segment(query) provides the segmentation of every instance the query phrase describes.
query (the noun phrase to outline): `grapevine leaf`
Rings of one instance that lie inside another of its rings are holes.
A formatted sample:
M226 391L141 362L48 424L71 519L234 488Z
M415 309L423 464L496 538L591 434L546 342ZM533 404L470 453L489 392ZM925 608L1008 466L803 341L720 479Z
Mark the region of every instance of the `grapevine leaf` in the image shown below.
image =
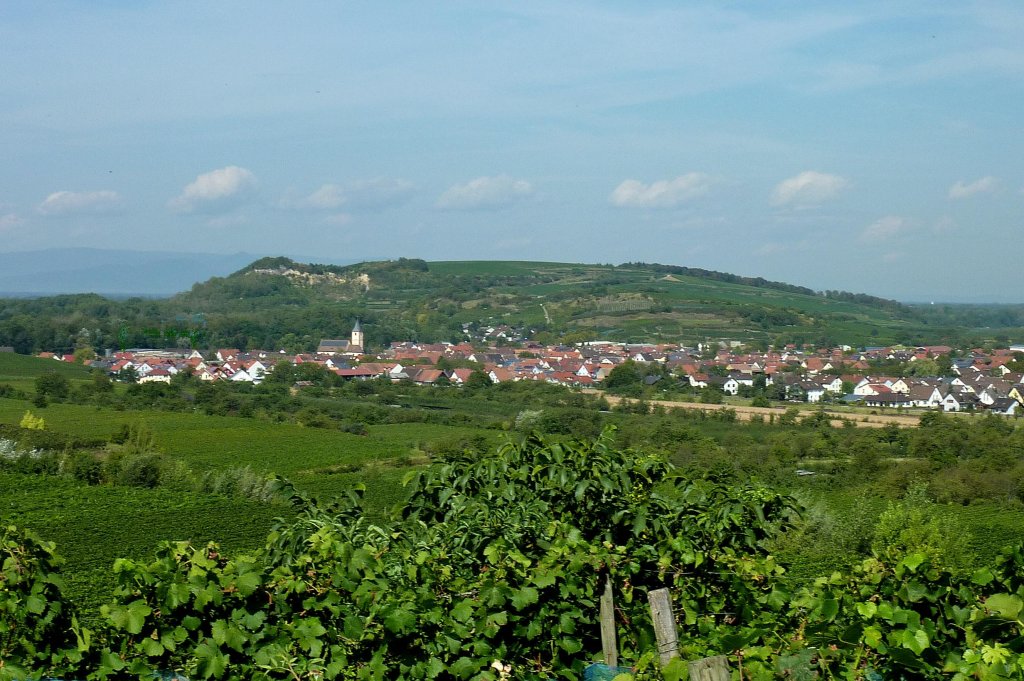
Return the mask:
M416 618L415 614L401 608L395 608L384 618L384 626L393 633L400 634L408 633L414 629L416 622Z
M1013 594L1002 593L993 595L986 600L985 607L989 610L1007 619L1017 619L1023 608L1024 610L1024 601L1019 597Z
M521 610L538 602L539 596L537 589L527 586L514 593L512 597L512 606L518 610Z

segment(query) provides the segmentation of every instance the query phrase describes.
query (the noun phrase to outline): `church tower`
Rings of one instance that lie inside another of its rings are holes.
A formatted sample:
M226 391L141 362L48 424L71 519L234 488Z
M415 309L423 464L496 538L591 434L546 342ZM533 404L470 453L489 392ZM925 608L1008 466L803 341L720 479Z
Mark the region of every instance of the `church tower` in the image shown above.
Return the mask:
M357 346L360 348L364 348L364 335L361 326L360 321L357 319L351 332L350 346Z

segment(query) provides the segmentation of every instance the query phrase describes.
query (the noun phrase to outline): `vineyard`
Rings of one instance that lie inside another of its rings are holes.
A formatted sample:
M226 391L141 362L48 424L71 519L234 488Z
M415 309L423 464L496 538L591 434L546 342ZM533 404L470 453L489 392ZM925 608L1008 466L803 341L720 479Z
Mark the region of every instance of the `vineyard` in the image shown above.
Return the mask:
M660 671L644 593L667 586L672 596L683 660L725 654L745 678L1021 678L1024 555L1010 551L969 575L946 572L920 553L876 555L850 570L795 588L766 547L791 530L796 508L792 498L726 475L686 473L653 454L614 448L607 433L595 441L556 442L535 437L477 456L449 455L407 478L408 498L384 528L366 519L359 488L329 506L315 503L280 479L275 489L294 506L292 518L278 521L260 550L237 553L215 543L168 542L152 561L118 560L113 566L118 585L103 607L101 624L84 628L74 605L66 599L53 546L11 526L0 535L3 568L0 600L0 680L43 675L98 679L150 675L154 670L177 671L198 679L496 679L509 666L514 679L580 678L584 667L600 655L596 598L605 577L615 586L620 660L639 678L682 678L686 666L673 662Z

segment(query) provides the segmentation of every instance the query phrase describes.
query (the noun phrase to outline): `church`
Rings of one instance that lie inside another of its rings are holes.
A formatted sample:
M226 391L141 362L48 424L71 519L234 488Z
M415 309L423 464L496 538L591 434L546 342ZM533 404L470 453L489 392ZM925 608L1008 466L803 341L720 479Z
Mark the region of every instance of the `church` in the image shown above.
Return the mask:
M317 353L331 355L360 355L364 354L364 335L362 330L360 321L357 319L353 327L349 340L322 339L317 349Z

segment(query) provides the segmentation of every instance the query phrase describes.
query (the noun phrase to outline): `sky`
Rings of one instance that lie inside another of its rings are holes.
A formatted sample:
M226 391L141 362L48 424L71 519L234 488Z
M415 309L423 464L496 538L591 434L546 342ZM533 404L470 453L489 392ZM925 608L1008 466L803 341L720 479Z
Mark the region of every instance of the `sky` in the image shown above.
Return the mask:
M1024 5L1017 0L982 2L571 2L278 2L105 0L57 2L5 3L0 18L0 252L74 246L216 253L312 254L326 261L414 257L430 260L531 260L604 263L661 262L913 301L1024 302L1020 273L1024 230Z

